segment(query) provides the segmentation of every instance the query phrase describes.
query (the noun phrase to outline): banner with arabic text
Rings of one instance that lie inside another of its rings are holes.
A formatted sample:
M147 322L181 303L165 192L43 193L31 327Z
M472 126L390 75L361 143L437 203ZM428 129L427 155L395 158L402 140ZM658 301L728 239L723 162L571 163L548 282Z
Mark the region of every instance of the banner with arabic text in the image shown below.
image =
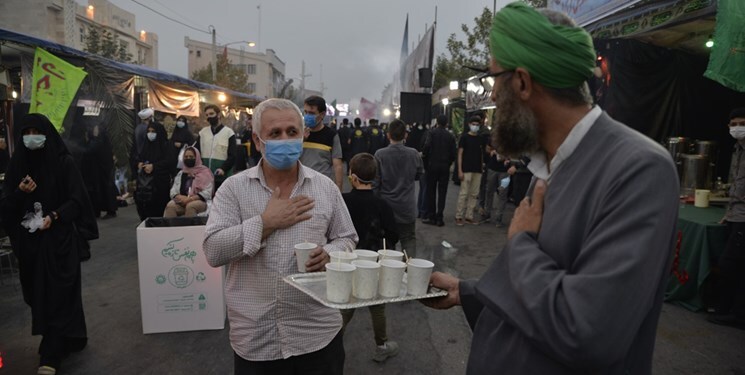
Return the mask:
M57 130L61 132L65 116L76 93L87 73L81 69L37 47L35 52L32 78L31 99L29 113L39 113L47 116Z

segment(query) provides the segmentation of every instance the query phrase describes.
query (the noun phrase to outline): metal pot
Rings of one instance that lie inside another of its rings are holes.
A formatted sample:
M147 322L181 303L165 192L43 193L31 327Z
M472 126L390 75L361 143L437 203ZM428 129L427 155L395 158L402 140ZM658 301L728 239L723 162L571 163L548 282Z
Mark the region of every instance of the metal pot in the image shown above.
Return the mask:
M667 148L671 155L673 159L677 162L680 160L679 155L682 154L693 154L693 147L690 139L683 137L669 137L667 140Z
M681 166L681 193L684 195L691 195L695 189L711 189L710 170L710 164L707 156L696 154L680 154Z

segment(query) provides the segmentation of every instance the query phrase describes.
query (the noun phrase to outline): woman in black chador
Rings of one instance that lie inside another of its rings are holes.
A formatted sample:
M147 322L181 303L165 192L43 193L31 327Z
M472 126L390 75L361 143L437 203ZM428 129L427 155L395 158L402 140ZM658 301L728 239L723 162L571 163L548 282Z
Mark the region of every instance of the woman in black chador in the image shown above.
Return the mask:
M141 151L136 159L137 173L137 184L135 194L135 200L141 221L149 217L161 217L170 198L170 175L176 160L172 160L168 144L167 134L164 127L157 123L150 123L147 128L146 140Z
M173 169L171 173L173 177L181 170L177 165L178 155L184 146L192 146L194 143L194 137L189 128L188 122L185 116L182 115L177 118L176 125L169 141L169 147L171 160L173 161Z
M80 174L60 136L46 117L39 114L29 114L22 119L16 134L14 153L10 160L0 201L0 214L19 264L21 285L25 302L32 308L32 335L42 335L39 351L41 357L39 374L54 374L64 357L73 351L82 350L88 342L81 293L81 272L80 261L91 257L87 241L98 237L98 231L91 204Z
M86 144L82 159L82 176L93 205L95 217L98 217L101 212L107 212L103 219L116 218L117 204L116 199L117 191L114 182L114 176L113 147L105 130L100 125L89 127L86 133Z

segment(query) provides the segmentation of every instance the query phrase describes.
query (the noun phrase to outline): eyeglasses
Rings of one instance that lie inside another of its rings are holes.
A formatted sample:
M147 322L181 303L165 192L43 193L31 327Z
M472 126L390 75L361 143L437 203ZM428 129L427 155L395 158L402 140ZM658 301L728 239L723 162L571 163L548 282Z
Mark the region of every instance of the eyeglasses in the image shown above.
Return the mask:
M481 88L479 95L493 90L495 82L496 82L496 78L504 74L514 72L514 70L506 70L501 72L491 73L484 73L478 77Z

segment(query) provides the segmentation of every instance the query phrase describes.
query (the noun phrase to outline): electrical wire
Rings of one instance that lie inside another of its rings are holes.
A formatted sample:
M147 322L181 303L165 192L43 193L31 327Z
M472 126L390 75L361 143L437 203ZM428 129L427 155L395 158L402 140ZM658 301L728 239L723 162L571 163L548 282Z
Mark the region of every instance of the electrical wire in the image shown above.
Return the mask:
M196 22L188 18L182 14L171 8L162 2L158 0L153 0L153 1L161 6L166 9L172 12L176 15L180 17L185 21L192 24L198 24L198 22Z
M207 34L211 34L211 32L206 30L199 29L166 15L136 0L130 0L133 2L152 11L157 14L173 22L175 22L191 29Z

